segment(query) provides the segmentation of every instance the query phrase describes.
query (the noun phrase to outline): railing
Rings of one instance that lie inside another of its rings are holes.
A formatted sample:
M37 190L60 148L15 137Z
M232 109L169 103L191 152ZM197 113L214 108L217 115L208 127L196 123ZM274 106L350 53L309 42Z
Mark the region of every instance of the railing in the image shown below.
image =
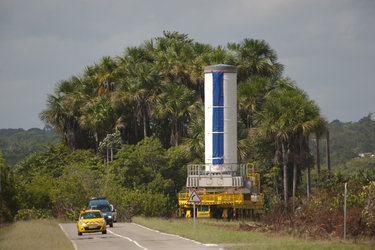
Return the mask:
M199 176L204 175L202 176L211 175L221 175L242 176L246 176L246 165L244 164L223 164L219 165L207 164L193 164L187 166L187 176Z

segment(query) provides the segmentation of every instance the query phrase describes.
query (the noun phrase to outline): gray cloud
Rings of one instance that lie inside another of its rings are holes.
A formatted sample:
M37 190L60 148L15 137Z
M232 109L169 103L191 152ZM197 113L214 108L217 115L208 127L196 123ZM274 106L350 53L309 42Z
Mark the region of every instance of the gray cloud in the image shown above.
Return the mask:
M161 35L163 30L174 30L188 34L197 41L214 45L225 45L229 42L239 42L245 38L265 39L279 55L279 61L286 66L285 75L290 77L318 103L324 115L330 120L355 121L371 112L375 112L375 86L372 75L375 68L373 60L375 56L375 2L368 0L303 1L295 0L253 1L241 0L229 2L221 0L197 1L162 1L68 0L64 1L52 0L2 0L0 4L0 90L0 128L19 128L44 127L37 114L45 107L47 93L52 93L55 83L71 76L82 72L85 66L95 63L103 56L121 55L127 46L139 45L145 40Z

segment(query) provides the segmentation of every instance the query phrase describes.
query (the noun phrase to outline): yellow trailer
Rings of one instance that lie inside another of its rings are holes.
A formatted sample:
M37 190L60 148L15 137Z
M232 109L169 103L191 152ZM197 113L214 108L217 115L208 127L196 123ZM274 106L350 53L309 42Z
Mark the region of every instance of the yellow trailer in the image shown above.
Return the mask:
M231 171L225 171L213 173L205 165L201 166L193 165L188 166L187 193L179 193L179 216L191 217L193 213L193 204L187 201L194 190L199 196L201 202L196 204L196 213L198 218L222 218L226 219L239 218L248 218L256 216L263 212L264 198L263 193L260 192L260 174L254 172L254 164L249 163L246 165L242 165L233 172L234 167L225 169L226 170L230 169ZM232 179L232 185L229 187L230 179ZM206 185L203 187L202 183ZM208 185L211 183L215 184Z

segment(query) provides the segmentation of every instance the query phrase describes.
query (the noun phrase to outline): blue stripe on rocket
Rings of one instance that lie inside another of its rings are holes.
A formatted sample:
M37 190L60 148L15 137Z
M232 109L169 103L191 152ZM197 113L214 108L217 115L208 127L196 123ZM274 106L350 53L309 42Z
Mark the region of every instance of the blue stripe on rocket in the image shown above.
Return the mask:
M223 71L215 71L211 74L213 74L213 118L212 116L213 122L213 126L212 130L213 134L212 136L213 140L213 157L212 164L224 164L224 126L223 107L224 103L223 82Z

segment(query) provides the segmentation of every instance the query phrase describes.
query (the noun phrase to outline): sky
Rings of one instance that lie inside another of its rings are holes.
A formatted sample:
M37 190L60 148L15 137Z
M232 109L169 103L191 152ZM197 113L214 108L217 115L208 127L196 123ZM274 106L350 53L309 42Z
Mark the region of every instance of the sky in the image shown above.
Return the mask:
M324 117L330 122L337 119L343 122L355 122L371 113L375 113L375 0L234 0L191 0L187 1L173 0L40 0L0 0L0 128L43 128L44 124L37 115L46 107L47 94L53 94L55 83L83 73L85 67L97 62L104 56L120 56L128 46L139 46L146 40L161 36L164 30L186 33L197 42L225 46L230 42L240 42L246 38L265 40L276 51L280 63L285 66L284 75L295 81L298 87L306 91L310 98L318 104Z

